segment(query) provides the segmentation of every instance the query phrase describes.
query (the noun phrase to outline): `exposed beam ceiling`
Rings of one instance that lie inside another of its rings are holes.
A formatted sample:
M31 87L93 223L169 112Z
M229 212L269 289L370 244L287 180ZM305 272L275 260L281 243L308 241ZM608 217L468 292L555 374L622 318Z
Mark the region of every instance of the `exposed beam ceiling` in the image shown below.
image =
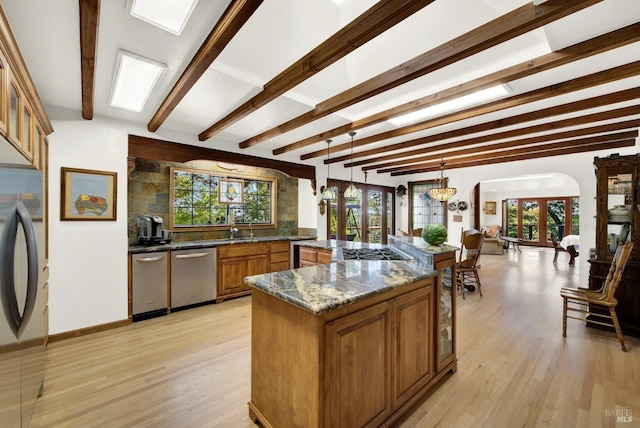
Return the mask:
M356 130L382 122L415 111L480 90L512 81L545 71L632 43L640 41L640 22L577 44L521 63L473 80L403 104L393 108L299 141L277 149L272 152L276 154L281 154L296 149L330 138L345 134L349 131ZM307 159L314 156L301 155L301 160Z
M292 65L266 84L261 92L237 108L231 113L208 128L198 136L201 141L206 140L227 127L250 114L322 70L382 33L409 16L433 2L435 0L382 0L375 5Z
M205 72L213 62L261 4L263 0L233 0L229 5L193 58L178 80L172 88L148 124L148 130L154 132L159 128L173 110Z
M424 53L375 77L353 87L318 104L313 110L240 143L240 148L247 148L280 134L302 126L391 89L485 50L587 7L600 2L602 0L595 0L568 2L563 0L550 0L541 5L527 4L499 18L479 27L440 46Z

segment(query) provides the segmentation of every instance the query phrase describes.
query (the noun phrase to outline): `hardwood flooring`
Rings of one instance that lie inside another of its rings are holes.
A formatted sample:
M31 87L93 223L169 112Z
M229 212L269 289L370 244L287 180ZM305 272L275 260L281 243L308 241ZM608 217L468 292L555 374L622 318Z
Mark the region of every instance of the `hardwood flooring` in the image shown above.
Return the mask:
M558 292L561 286L586 285L587 279L578 280L577 270L560 257L556 266L552 264L553 250L523 247L521 254L512 250L502 256L482 255L480 273L484 297L475 292L458 299L458 371L445 379L437 390L418 403L411 412L396 424L397 428L432 427L640 427L640 339L624 336L629 352L622 352L615 334L587 328L580 321L568 320L567 339L562 337L562 300ZM47 348L44 394L37 402L31 427L256 427L248 418L247 402L250 396L250 296L135 323L118 329L52 343ZM616 423L616 414L632 420ZM274 352L292 352L296 350L274 350Z

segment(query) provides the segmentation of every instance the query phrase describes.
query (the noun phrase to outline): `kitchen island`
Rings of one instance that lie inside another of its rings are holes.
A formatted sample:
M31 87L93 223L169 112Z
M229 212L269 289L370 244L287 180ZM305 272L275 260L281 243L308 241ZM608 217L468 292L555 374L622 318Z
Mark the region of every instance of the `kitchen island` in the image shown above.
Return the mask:
M443 338L440 331L453 328L453 308L446 306L444 302L452 303L451 296L442 299L438 283L438 272L417 261L380 261L346 260L326 264L245 278L245 283L253 288L252 307L252 360L250 418L265 427L338 427L389 426L449 372L455 372L457 366L451 337Z

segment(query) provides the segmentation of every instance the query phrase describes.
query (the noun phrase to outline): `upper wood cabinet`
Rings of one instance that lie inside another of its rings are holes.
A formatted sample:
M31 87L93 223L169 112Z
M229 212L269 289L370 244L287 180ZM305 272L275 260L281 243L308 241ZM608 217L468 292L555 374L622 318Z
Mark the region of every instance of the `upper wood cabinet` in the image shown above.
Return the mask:
M0 134L13 144L18 150L38 168L42 168L42 150L43 138L52 133L53 129L30 75L11 30L5 13L0 4ZM36 128L38 128L42 138L36 138Z

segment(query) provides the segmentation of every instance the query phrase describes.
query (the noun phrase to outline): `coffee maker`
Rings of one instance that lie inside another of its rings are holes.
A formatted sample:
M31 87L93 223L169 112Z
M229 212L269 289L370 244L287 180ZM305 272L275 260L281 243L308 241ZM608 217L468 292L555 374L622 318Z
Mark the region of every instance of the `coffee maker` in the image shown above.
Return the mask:
M170 243L171 241L170 232L168 232L163 230L163 221L160 216L146 215L138 216L138 245L154 245Z

